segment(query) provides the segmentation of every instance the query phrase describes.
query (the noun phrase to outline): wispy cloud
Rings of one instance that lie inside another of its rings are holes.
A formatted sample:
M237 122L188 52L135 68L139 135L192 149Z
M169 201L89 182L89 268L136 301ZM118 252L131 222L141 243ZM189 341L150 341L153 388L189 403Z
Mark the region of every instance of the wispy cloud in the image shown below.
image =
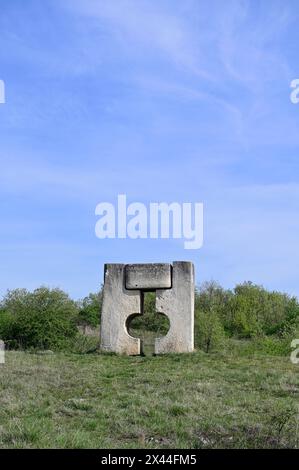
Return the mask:
M202 69L198 60L199 51L190 30L188 23L184 20L184 16L180 14L184 8L177 3L175 9L170 8L172 4L152 2L141 0L120 0L116 2L97 1L91 0L83 1L79 0L75 3L70 1L66 2L71 10L98 20L105 26L114 37L122 49L128 55L136 54L140 58L149 59L151 55L158 55L163 59L170 62L186 71L190 71L202 77L212 79L206 70ZM147 57L143 57L146 50Z

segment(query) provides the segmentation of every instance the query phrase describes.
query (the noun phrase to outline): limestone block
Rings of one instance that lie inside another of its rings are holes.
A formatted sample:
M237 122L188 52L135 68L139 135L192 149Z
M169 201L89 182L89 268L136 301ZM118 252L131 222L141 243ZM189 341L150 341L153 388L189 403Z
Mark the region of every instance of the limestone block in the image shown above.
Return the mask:
M138 355L141 351L141 344L140 340L129 335L127 327L132 317L143 313L143 302L144 292L150 290L156 291L156 313L162 313L168 317L170 322L170 328L166 336L155 340L155 354L191 352L194 348L194 289L195 285L194 272L194 265L190 262L173 262L172 266L166 263L150 264L135 264L131 265L117 264L106 264L105 268L101 326L101 350L130 355Z
M126 287L128 289L154 290L158 288L160 289L165 288L171 288L171 265L168 263L154 263L150 264L128 264L125 269Z

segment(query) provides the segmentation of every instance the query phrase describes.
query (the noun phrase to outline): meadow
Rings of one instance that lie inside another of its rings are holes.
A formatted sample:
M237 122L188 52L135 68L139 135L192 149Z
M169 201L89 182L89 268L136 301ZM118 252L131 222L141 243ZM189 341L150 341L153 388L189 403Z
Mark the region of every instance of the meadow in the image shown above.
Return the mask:
M102 294L91 294L80 301L74 301L61 290L42 287L32 292L21 289L7 292L0 304L0 337L6 344L5 364L0 365L0 448L266 448L298 448L299 400L299 365L292 363L290 357L292 340L299 337L299 300L284 293L268 291L251 283L244 283L229 291L214 283L207 283L195 292L195 353L153 356L155 337L167 334L169 323L165 316L155 314L155 293L148 293L145 298L145 314L136 317L129 326L130 334L143 340L143 356L129 357L101 353L99 346L100 315Z
M0 448L9 448L294 448L298 447L298 400L299 392L298 365L293 365L288 357L248 354L241 341L236 347L239 353L217 352L208 354L202 351L186 354L161 356L127 357L96 353L86 354L7 351L5 365L0 365Z

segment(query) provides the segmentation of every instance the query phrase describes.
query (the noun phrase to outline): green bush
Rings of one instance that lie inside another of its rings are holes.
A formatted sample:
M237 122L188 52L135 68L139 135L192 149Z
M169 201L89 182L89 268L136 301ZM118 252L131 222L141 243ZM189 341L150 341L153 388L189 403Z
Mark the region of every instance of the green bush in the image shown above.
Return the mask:
M12 328L12 316L6 310L2 309L0 309L0 338L3 338L9 336Z
M58 349L63 348L68 339L75 337L77 331L75 320L78 312L75 302L70 299L66 293L59 289L50 289L42 287L30 292L24 289L19 289L8 291L1 303L0 320L0 327L1 337L9 346L21 348Z
M266 300L267 292L259 286L254 285L250 283L244 283L235 287L234 291L234 295L230 300L229 304L230 316L231 321L229 327L230 333L234 334L241 338L251 338L263 335L264 316L265 316L264 312L266 304Z
M299 316L299 308L297 300L279 292L269 292L261 286L256 285L250 282L246 282L236 286L228 303L225 325L230 334L242 338L253 338L262 337L265 335L277 334L282 333L288 324L295 323Z
M77 323L79 325L85 327L89 326L94 328L98 326L100 321L100 314L102 303L102 290L95 294L91 293L81 301L78 302L79 314L78 312Z
M6 348L12 348L12 349L17 347L17 343L15 339L13 339L14 331L14 320L12 315L2 308L1 310L0 308L0 339L6 341Z
M220 285L213 281L204 283L196 292L195 299L195 346L198 347L208 353L212 349L214 349L222 343L225 336L224 327L226 320L227 304L231 295L230 291L225 291Z
M219 318L220 318L223 325L230 321L229 315L229 311L228 306L233 294L230 290L226 290L221 287L217 282L213 281L209 281L202 284L199 289L196 289L195 296L195 310L203 311L207 313L212 312L216 313Z
M271 337L267 336L267 337L257 340L256 344L256 348L262 352L267 355L280 356L285 356L290 355L291 351L291 345L290 347L291 340L288 338L279 338Z
M291 340L287 338L279 338L271 336L267 336L262 338L237 340L230 338L225 342L224 352L229 354L234 357L266 356L289 356L291 352Z
M207 351L221 343L222 348L231 348L232 344L223 340L228 336L237 339L247 339L252 341L243 343L242 350L249 353L253 351L272 355L283 354L289 354L291 339L295 338L299 329L299 305L297 299L279 292L270 292L262 287L249 282L237 285L233 291L225 290L214 281L203 284L196 292L195 299L195 342L197 346Z
M216 348L220 346L223 342L225 335L224 329L218 316L216 312L211 312L197 311L195 317L195 346L203 350L207 353L211 350Z

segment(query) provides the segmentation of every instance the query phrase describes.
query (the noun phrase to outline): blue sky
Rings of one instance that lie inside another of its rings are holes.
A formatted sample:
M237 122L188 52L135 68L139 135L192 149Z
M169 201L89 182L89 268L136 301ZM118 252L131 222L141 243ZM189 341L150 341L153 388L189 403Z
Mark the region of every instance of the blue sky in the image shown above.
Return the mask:
M6 104L0 104L0 266L0 294L8 288L25 287L32 289L42 284L61 287L77 298L97 289L102 281L104 262L138 262L190 260L196 264L197 282L214 278L228 288L249 279L266 287L299 295L298 267L299 201L299 106L290 102L290 82L299 76L298 44L299 40L299 15L297 1L292 1L138 0L9 0L0 4L0 77L6 85ZM95 235L95 206L102 201L114 202L120 193L126 193L129 202L204 202L204 246L199 250L185 250L181 240L98 240Z

